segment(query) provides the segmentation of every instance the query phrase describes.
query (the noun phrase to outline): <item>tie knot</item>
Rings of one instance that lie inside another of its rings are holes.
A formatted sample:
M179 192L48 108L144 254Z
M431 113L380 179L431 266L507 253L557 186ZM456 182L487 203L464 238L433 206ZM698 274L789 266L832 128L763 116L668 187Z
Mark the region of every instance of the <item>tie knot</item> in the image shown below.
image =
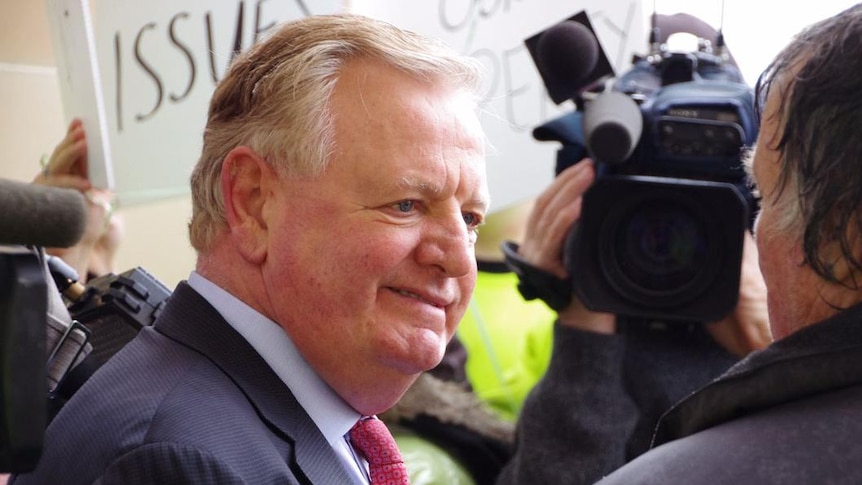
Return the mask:
M409 475L394 439L385 424L375 417L366 417L357 422L350 431L349 435L352 445L367 461L369 465L370 481L371 485L409 485Z
M372 417L359 420L350 431L349 435L353 445L371 465L385 465L402 462L403 460L394 439L385 424L377 418Z

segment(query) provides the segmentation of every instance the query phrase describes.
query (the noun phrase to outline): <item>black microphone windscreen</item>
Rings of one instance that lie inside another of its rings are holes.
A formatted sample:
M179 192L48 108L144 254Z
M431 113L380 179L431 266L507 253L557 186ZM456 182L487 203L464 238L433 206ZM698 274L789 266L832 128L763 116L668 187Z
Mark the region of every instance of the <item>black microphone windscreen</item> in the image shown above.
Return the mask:
M536 47L537 59L546 76L550 78L550 82L554 84L568 87L572 94L585 85L589 74L593 72L599 59L600 49L598 42L593 32L582 24L572 20L566 20L548 29L539 37Z
M0 244L23 245L30 245L46 247L71 247L80 240L86 227L88 213L85 198L77 190L38 185L29 183L0 179Z

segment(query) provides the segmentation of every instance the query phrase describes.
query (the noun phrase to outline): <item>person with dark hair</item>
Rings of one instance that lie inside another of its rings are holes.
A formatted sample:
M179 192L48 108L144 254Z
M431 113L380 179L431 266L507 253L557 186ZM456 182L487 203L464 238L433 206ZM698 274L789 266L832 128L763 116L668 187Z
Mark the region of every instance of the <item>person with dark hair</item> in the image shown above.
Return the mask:
M193 210L189 237L199 256L194 272L174 290L158 318L108 361L72 397L47 428L44 451L35 471L13 477L15 485L55 483L76 484L216 483L221 484L407 484L407 469L388 429L375 415L392 407L420 374L437 366L467 307L477 277L473 244L489 204L485 167L486 140L478 116L478 94L482 81L481 64L433 40L366 17L345 14L311 17L287 23L234 60L212 95L200 158L191 176Z
M804 29L773 59L756 86L760 127L757 145L745 160L762 201L754 229L759 265L766 286L769 323L774 342L742 359L715 380L703 386L668 410L658 423L649 450L605 477L600 484L708 484L861 483L862 469L857 458L862 449L858 436L862 433L862 293L858 284L862 275L862 140L854 133L862 118L862 3ZM583 416L545 413L550 407L565 408L566 402L547 390L561 386L568 376L549 373L526 404L521 418L515 462L523 464L528 454L541 462L531 468L552 467L557 479L540 483L578 483L565 453L573 448L589 445L590 434L584 432ZM622 426L613 413L595 411L606 426ZM549 454L532 453L528 446L541 441ZM620 407L591 395L596 406ZM591 361L569 359L570 368ZM591 168L586 164L578 170L589 173ZM590 175L574 176L584 183ZM601 327L602 319L591 320Z

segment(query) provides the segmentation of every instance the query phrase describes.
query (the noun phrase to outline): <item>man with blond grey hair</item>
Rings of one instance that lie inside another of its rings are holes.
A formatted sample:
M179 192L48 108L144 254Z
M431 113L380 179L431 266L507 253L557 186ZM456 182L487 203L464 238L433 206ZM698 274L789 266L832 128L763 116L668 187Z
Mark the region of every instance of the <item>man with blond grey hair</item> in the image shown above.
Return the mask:
M191 178L193 205L190 238L199 255L195 271L176 288L161 316L104 366L73 397L48 428L43 456L35 472L14 478L14 483L110 484L202 483L235 484L378 484L380 474L395 473L395 483L407 483L402 464L389 462L383 472L376 471L376 460L351 430L392 406L419 375L437 365L468 304L477 277L473 245L489 204L485 168L485 139L476 111L481 78L477 62L457 55L439 43L368 18L347 14L312 17L283 25L268 38L236 58L212 97L201 157Z

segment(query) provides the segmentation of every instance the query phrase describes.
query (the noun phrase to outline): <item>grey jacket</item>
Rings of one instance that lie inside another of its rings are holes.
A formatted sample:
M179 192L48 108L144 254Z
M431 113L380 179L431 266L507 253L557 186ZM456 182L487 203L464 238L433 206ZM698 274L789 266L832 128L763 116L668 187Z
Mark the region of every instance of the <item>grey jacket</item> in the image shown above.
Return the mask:
M799 331L746 358L720 378L676 406L664 416L657 430L653 449L609 476L600 485L685 483L690 484L862 484L862 305L858 305L829 319Z
M738 360L715 343L701 324L659 324L643 321L618 319L621 335L602 335L556 326L552 358L547 372L528 397L518 421L515 453L498 478L497 485L590 484L648 450L655 427L661 415L675 403L718 376Z

